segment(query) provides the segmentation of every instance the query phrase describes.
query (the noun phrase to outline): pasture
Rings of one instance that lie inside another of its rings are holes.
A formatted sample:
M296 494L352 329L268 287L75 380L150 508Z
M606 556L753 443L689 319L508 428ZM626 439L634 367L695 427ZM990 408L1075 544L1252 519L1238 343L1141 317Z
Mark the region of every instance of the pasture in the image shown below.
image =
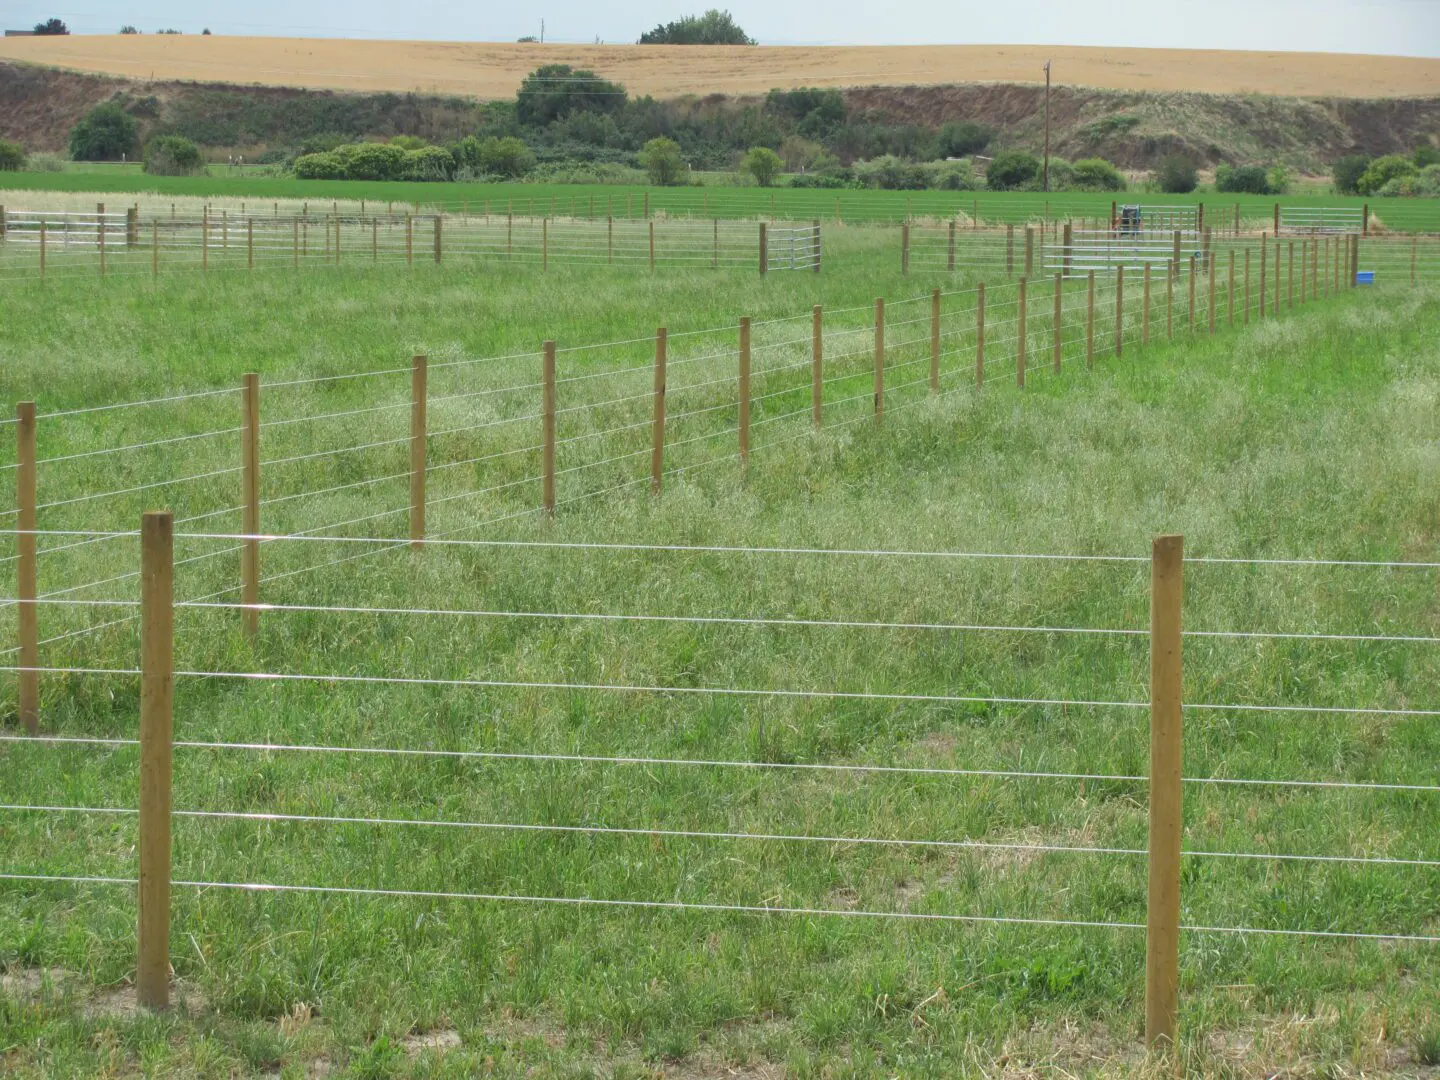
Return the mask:
M1141 325L1136 289L1087 362L1085 283L1060 293L1061 329L1038 287L1024 351L1016 285L988 296L985 385L976 386L976 273L902 275L888 231L841 228L824 274L529 264L345 267L314 274L10 279L0 337L3 395L39 405L41 735L4 731L0 903L0 1052L10 1076L916 1075L1148 1072L1143 1049L1151 538L1181 532L1186 545L1180 1052L1187 1068L1208 1075L1423 1073L1440 1059L1432 991L1440 974L1435 543L1440 296L1426 283L1339 290L1259 314L1258 292L1234 316ZM173 1011L134 1009L139 513L164 505L176 519L174 765ZM238 600L242 376L260 374L261 565L259 633L245 635ZM415 354L428 356L426 545L407 545ZM558 343L555 516L539 512L544 340ZM667 327L667 442L658 493L651 486L656 327ZM739 318L752 318L748 463L737 448ZM823 422L812 426L813 305L823 306ZM875 417L876 297L884 296L884 415ZM0 554L6 598L17 588L14 540ZM14 605L0 612L6 649L17 634ZM8 675L2 709L17 719L16 676ZM1097 309L1114 317L1115 285L1102 283ZM930 382L938 285L940 367ZM11 424L0 465L15 465Z

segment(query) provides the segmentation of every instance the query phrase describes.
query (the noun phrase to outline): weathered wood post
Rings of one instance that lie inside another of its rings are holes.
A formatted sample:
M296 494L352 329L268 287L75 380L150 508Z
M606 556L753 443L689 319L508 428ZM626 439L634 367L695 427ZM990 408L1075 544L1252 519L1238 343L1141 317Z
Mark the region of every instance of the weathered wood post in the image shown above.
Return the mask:
M16 481L17 623L19 652L18 693L18 716L26 732L33 735L38 732L39 700L39 672L37 600L38 560L37 513L37 416L35 402L18 402L16 409L16 450L17 470Z
M138 938L136 973L137 1000L142 1007L159 1010L169 1006L169 961L168 957L170 910L173 698L173 518L169 512L146 512L141 519L141 657L139 833Z

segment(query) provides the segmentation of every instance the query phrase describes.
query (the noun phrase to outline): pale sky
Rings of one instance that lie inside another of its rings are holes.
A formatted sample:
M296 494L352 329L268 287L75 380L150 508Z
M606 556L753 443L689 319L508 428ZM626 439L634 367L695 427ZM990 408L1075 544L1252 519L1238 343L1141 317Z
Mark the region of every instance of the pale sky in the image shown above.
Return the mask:
M963 4L938 0L828 0L735 0L727 5L741 26L763 44L1033 44L1345 52L1440 57L1440 0L1109 0L1091 5L1074 0L1016 0ZM547 41L628 43L656 24L709 7L707 0L538 0L534 4L484 3L471 6L432 0L316 0L300 6L288 0L83 0L80 10L34 0L8 0L0 20L5 28L26 28L53 15L65 20L73 33L113 33L123 24L133 24L146 34L168 26L193 34L208 26L216 34L486 41L512 41L525 34L538 34L544 17Z

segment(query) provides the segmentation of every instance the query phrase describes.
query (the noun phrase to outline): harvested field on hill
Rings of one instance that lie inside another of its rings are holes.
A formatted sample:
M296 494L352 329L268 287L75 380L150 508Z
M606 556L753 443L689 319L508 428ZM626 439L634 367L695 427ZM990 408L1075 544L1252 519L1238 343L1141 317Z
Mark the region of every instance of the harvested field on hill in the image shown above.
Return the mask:
M365 91L424 91L494 98L511 96L525 74L544 63L571 63L623 82L632 93L669 97L686 94L747 94L794 86L935 85L1039 81L1043 63L1051 58L1060 84L1110 89L1361 98L1426 96L1440 93L1440 59L1306 53L1017 46L697 47L590 46L141 35L0 39L0 57L141 79L176 79Z

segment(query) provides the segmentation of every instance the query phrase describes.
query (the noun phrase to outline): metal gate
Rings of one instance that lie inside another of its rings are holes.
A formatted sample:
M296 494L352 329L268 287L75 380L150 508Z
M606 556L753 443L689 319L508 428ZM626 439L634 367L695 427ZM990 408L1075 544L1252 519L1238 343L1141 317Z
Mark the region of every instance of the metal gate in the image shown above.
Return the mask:
M1122 266L1128 271L1142 272L1147 265L1162 273L1173 265L1180 271L1202 270L1208 265L1209 249L1203 238L1194 232L1177 229L1166 232L1155 230L1124 232L1116 230L1073 231L1068 249L1064 244L1046 246L1046 270L1070 276L1084 276L1091 271L1109 273Z
M819 224L800 227L769 227L767 231L766 270L807 270L819 272L821 263L821 233Z
M1301 236L1362 234L1365 230L1365 212L1364 208L1338 207L1291 207L1279 206L1277 231L1279 235Z

